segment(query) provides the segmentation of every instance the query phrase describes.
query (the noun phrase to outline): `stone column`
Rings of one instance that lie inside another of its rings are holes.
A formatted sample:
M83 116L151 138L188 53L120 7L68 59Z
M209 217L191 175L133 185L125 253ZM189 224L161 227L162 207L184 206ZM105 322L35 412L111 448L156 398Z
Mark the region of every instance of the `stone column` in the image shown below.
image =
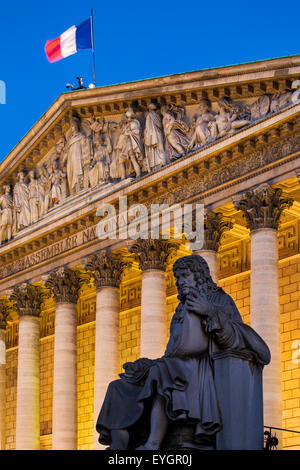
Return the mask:
M9 318L10 308L8 301L4 299L0 299L0 450L5 450L6 442L6 377L6 343L5 338L7 322L8 318Z
M52 439L52 450L77 450L77 313L76 306L80 287L82 283L82 279L78 271L72 270L64 267L50 273L45 283L46 287L50 288L53 294L56 307L55 316L54 359L53 400Z
M230 220L225 219L221 213L217 213L206 209L204 215L204 240L203 247L199 250L193 252L193 254L197 254L203 257L206 261L209 267L211 276L214 282L218 284L218 262L217 255L222 235L226 230L230 230L232 228L232 224Z
M243 211L251 237L251 304L250 308L251 320L251 325L269 346L271 353L271 362L264 370L263 380L264 398L264 423L269 426L282 427L281 365L280 324L278 267L278 249L277 234L280 217L284 209L292 204L292 200L282 197L281 189L274 189L267 184L263 184L256 189L237 196L234 200L235 207Z
M120 301L119 287L122 273L124 269L128 264L122 261L119 256L103 251L91 257L86 266L93 276L96 287L96 321L95 344L95 364L94 387L94 449L99 449L103 448L98 441L99 435L96 429L96 424L98 417L106 392L108 384L112 381L118 378L119 368L119 323Z
M16 428L16 450L38 450L40 447L40 323L39 318L43 301L47 294L45 290L40 286L36 286L26 283L12 290L10 298L14 303L19 316L19 333L18 356Z
M169 256L176 248L178 245L167 240L150 240L139 239L131 246L130 251L137 254L139 261L139 265L142 272L141 316L141 345L140 356L152 359L160 357L164 354L167 336L166 321L166 290L165 271Z

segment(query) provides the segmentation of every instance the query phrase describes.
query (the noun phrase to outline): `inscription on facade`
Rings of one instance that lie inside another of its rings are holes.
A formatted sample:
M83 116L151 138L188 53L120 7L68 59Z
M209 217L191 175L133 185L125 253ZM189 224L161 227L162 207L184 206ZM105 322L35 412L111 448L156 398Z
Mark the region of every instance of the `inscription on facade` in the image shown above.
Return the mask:
M26 269L62 254L96 239L96 225L91 227L66 238L44 248L40 249L35 252L2 267L0 274L0 279L2 279L9 276Z

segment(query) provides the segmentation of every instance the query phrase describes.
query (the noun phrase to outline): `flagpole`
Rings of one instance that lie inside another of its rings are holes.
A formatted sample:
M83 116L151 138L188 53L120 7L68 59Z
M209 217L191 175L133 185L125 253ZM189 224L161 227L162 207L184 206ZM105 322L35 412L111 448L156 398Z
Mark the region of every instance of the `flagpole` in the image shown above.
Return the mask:
M94 36L93 19L93 9L91 9L91 41L92 45L93 63L93 80L94 86L96 86L95 73L95 58L94 41Z

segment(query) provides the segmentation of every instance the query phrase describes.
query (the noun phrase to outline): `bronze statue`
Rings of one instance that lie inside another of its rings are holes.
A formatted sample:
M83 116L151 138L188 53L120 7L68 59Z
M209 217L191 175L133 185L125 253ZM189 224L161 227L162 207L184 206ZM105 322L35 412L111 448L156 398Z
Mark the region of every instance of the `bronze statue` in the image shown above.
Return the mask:
M120 374L121 379L111 382L101 409L96 427L100 435L99 443L110 444L109 449L116 450L136 449L147 450L188 448L203 449L263 449L262 376L262 369L270 360L270 353L266 344L250 326L244 324L232 298L213 282L206 261L198 255L190 255L177 260L173 267L180 302L172 319L169 340L164 356L155 360L143 358L124 364L125 373Z

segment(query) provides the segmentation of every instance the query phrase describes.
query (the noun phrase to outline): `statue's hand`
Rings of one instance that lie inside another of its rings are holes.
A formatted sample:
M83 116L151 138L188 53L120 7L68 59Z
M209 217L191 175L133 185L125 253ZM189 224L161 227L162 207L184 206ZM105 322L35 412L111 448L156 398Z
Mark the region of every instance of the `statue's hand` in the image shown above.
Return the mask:
M214 311L213 305L208 301L206 296L199 294L201 293L194 289L192 290L191 290L187 296L186 303L187 308L194 313L201 316L211 317L213 315Z

